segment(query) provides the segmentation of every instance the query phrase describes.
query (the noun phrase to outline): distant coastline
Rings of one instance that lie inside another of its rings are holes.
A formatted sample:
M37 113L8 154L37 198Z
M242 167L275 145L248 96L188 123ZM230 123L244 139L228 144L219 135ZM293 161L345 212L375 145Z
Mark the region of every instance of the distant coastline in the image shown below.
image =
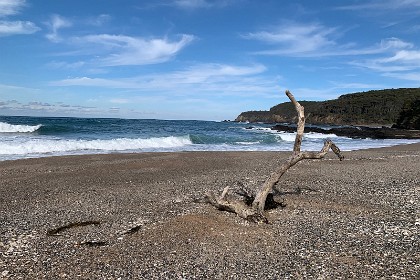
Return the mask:
M299 102L305 107L306 122L312 124L345 125L391 127L402 129L420 129L420 88L401 88L399 89L392 89L376 90L347 94L343 95L336 99L324 101L303 101ZM291 102L286 102L274 106L267 111L249 111L240 113L234 121L241 122L247 122L254 123L258 122L269 123L296 123L296 114Z

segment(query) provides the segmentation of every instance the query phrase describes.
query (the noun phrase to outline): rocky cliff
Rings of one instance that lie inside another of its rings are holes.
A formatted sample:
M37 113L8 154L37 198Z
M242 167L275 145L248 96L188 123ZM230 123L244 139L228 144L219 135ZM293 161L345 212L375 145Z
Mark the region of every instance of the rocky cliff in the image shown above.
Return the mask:
M420 122L419 114L420 94L420 88L402 88L400 89L389 89L355 93L342 95L337 99L319 102L313 101L299 101L305 108L306 122L314 124L332 124L355 125L391 125L400 123L399 128L405 128L416 129L416 125ZM273 107L268 111L250 111L241 113L235 121L282 123L283 122L292 123L296 122L296 113L294 108L290 102L279 104Z

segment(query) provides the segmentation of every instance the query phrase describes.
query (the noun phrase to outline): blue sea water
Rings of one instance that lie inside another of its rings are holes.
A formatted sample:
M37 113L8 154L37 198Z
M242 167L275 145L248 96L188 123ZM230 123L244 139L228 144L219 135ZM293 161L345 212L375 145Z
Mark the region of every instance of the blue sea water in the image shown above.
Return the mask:
M158 152L199 151L288 151L292 150L295 134L272 131L269 124L252 124L228 122L169 120L128 119L86 118L68 118L0 116L0 161L36 157L83 154ZM303 140L302 150L320 150L325 139L330 138L344 151L412 143L419 142L418 140L388 140L354 139L339 137L333 134L306 133Z

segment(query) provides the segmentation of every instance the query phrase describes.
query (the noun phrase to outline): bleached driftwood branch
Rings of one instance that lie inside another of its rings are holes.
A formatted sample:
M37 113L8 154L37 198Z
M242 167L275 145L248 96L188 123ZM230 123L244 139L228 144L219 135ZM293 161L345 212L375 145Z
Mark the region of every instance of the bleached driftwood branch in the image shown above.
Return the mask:
M268 194L272 192L273 188L285 173L290 168L303 159L321 159L327 154L330 149L337 155L340 160L344 158L341 153L339 148L330 140L326 140L320 152L306 151L301 152L301 147L305 124L304 108L294 97L290 91L286 90L286 94L295 107L298 116L297 129L292 155L278 169L274 171L257 192L251 204L249 201L249 194L242 191L242 194L248 198L248 199L239 200L236 198L228 198L229 187L225 188L220 196L217 196L213 193L208 193L206 197L208 202L217 208L221 210L232 212L245 219L256 222L268 222L268 221L264 213Z

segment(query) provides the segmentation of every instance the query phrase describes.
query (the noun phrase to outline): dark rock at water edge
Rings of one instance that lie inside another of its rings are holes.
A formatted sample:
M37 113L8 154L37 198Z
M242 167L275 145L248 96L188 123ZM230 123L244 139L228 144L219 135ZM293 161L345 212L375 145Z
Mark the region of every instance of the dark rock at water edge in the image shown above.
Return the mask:
M325 129L317 127L305 127L304 133L313 132L327 134L336 134L334 135L357 139L358 138L385 139L420 139L420 130L408 130L392 128L386 127L376 128L361 126L350 126L348 127L338 127L329 129ZM296 132L296 127L291 126L287 125L283 125L277 124L270 129L274 130L288 132Z

